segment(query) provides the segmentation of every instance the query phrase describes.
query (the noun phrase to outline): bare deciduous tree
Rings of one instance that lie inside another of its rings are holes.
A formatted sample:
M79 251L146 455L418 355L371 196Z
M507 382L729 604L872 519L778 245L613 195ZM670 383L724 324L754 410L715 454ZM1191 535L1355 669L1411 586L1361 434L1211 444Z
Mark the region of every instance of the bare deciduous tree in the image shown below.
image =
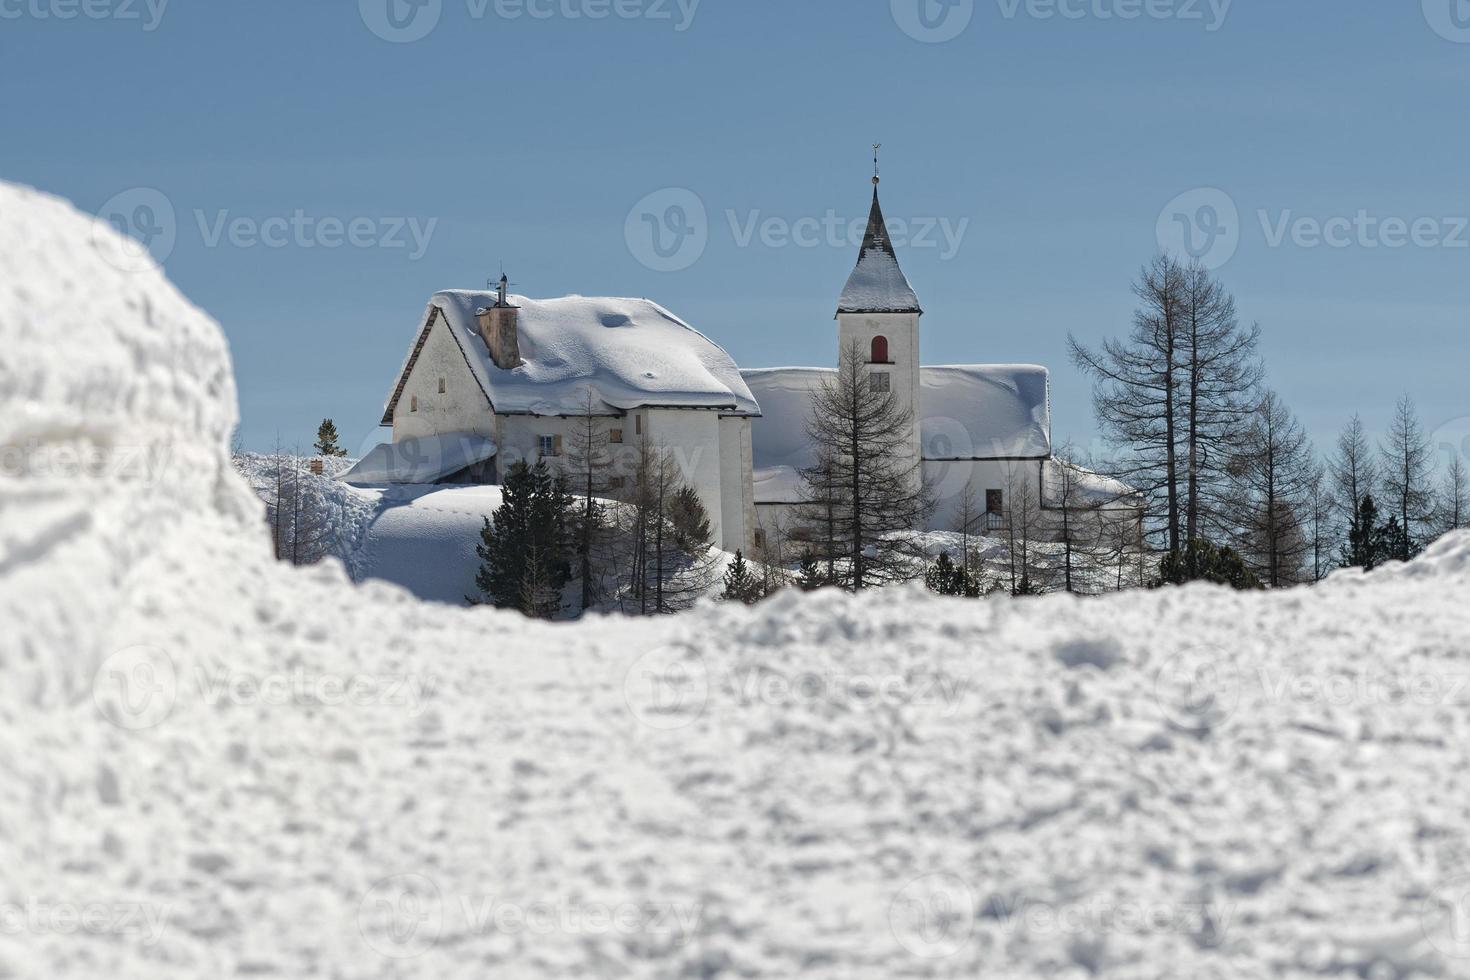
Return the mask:
M1407 562L1422 546L1422 534L1425 524L1431 520L1434 510L1434 496L1431 484L1432 450L1421 426L1412 400L1405 394L1397 403L1388 438L1381 451L1384 472L1383 483L1393 514L1398 517L1402 533L1391 558Z
M823 467L805 472L807 487L831 487L831 496L806 506L808 524L831 521L833 541L845 560L833 570L853 590L914 578L922 572L922 553L913 539L932 507L929 493L922 480L921 461L912 453L908 436L914 423L912 412L897 401L891 392L871 383L863 349L854 340L842 351L837 373L824 379L814 393L807 431ZM814 503L820 514L810 514ZM820 538L825 531L807 535Z
M1359 526L1362 502L1364 498L1377 492L1380 476L1378 467L1361 418L1355 414L1338 438L1336 452L1328 464L1332 508L1342 529L1339 535L1348 542L1347 559L1351 565L1365 565L1366 556L1357 554L1351 542L1367 540Z
M1235 523L1240 554L1255 575L1268 586L1277 587L1301 583L1305 576L1304 567L1312 549L1305 526L1315 471L1310 444L1300 424L1275 392L1268 391L1263 397L1246 432L1232 471L1235 488Z

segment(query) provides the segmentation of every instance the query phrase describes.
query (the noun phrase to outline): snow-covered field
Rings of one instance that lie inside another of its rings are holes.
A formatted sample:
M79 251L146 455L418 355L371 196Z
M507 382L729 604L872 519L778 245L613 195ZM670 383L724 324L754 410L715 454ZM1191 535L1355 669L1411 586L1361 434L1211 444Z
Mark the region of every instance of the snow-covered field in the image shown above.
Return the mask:
M914 589L861 597L784 594L754 609L712 604L678 618L542 625L497 611L426 604L387 584L353 585L338 563L300 570L272 561L259 503L228 460L235 391L223 334L108 229L58 201L0 184L0 671L0 978L776 976L1137 977L1470 977L1470 537L1447 538L1417 563L1281 594L1234 594L1207 587L1093 599L944 601Z
M302 474L306 512L326 527L326 553L340 558L353 581L379 580L399 585L420 599L463 606L467 596L476 594L475 577L481 562L476 553L484 522L501 505L501 489L496 486L428 486L359 487L340 482L330 470L319 476ZM275 456L244 453L234 456L234 464L260 499L274 500ZM341 461L327 461L328 468L343 469Z

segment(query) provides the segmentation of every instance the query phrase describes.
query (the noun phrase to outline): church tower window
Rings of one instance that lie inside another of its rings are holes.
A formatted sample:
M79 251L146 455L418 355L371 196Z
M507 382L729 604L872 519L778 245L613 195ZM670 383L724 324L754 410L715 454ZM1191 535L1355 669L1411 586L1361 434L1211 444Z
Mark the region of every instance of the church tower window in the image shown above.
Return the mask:
M886 337L880 335L873 338L871 345L871 351L870 362L876 364L886 364L891 363L889 355L889 350L888 341Z

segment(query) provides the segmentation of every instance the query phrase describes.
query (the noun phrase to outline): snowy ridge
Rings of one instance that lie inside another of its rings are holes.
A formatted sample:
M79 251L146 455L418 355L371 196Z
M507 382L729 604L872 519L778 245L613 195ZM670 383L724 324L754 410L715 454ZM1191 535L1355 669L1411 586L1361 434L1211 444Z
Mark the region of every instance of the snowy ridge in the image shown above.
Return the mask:
M757 414L760 410L726 351L658 304L645 299L569 297L541 300L511 295L508 302L517 308L521 366L507 370L496 367L479 332L477 312L496 303L495 292L448 290L434 295L414 339L440 309L483 390L499 412L532 412L545 415L574 414L581 410L589 387L602 402L599 408L618 411L647 406L702 407L722 409L733 414ZM411 365L412 347L394 384ZM393 409L391 392L384 416Z
M145 263L120 272L125 247L108 229L52 199L0 184L0 433L6 446L36 444L30 463L0 473L0 668L0 855L10 927L0 931L0 977L159 980L227 976L453 978L544 976L1463 977L1470 958L1447 898L1470 863L1470 705L1447 685L1468 672L1470 534L1444 540L1417 563L1283 593L1245 595L1204 587L1090 600L944 601L915 589L864 597L784 594L753 610L712 604L677 619L542 627L499 612L424 605L389 585L352 586L336 563L301 571L271 562L259 507L228 463L234 391L221 333ZM157 481L56 469L52 450L117 446L126 436L161 453ZM1440 680L1438 701L1330 693L1365 678ZM36 909L100 909L89 928L64 929ZM319 680L355 681L347 701Z

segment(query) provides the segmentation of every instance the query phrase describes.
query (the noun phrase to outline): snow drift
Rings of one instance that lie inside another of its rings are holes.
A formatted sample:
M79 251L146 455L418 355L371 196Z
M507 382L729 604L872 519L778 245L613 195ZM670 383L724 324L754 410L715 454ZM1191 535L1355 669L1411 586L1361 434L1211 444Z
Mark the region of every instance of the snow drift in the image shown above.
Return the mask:
M33 191L0 185L0 446L0 670L0 977L92 978L617 976L1460 977L1470 974L1464 903L1470 888L1469 538L1446 539L1418 563L1282 594L1242 595L1204 588L1094 600L942 601L913 589L867 598L783 595L753 610L712 605L671 621L539 626L502 613L424 605L389 585L352 587L337 564L301 571L271 562L258 504L228 463L235 394L222 334L105 226Z

